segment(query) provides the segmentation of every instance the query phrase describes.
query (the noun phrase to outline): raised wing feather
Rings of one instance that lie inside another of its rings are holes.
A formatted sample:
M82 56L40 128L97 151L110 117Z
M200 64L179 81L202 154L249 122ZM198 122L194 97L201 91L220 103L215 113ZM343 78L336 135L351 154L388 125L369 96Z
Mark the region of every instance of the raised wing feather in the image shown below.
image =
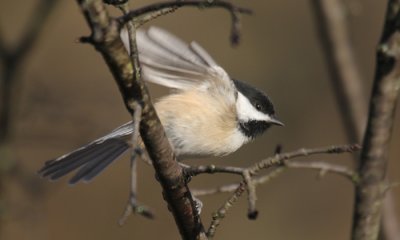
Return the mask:
M159 84L168 87L180 90L199 89L218 92L225 95L234 97L236 89L232 81L224 69L220 67L210 55L200 45L195 42L188 44L172 34L160 28L151 27L148 31L137 31L137 41L139 52L139 56L145 80ZM129 49L127 32L123 29L121 36L125 46Z

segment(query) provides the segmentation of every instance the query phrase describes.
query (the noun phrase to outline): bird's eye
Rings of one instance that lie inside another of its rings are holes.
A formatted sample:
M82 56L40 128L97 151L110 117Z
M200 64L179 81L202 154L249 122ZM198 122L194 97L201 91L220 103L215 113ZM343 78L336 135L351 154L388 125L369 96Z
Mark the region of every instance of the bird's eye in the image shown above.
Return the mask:
M262 109L261 105L262 104L256 103L256 106L255 106L258 111L261 111L261 107Z

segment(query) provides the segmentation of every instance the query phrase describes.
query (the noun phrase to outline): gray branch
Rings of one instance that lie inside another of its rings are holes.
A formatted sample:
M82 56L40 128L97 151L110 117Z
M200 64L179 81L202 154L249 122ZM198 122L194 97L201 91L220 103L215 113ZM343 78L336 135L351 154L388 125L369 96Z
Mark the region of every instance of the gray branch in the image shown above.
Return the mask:
M371 99L369 109L369 117L360 160L360 165L358 169L361 178L360 183L355 190L356 196L353 223L353 231L352 235L354 240L374 240L378 237L384 193L384 189L386 173L386 168L388 160L389 148L394 120L394 113L400 87L400 26L400 0L390 0L388 4L384 28L377 52L377 65Z

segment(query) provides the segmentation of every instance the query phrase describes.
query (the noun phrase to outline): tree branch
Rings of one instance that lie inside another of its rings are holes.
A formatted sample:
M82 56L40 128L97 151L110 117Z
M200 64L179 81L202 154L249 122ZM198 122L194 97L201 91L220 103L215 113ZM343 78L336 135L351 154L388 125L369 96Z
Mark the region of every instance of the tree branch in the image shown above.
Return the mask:
M135 101L141 105L142 113L140 127L140 132L143 142L150 157L156 173L157 178L162 186L164 198L167 202L183 239L206 239L204 229L197 211L192 196L188 187L183 169L177 161L158 117L151 102L150 96L146 86L140 77L140 68L136 63L138 58L135 47L134 39L131 39L131 54L135 55L131 60L126 51L119 36L119 31L124 23L128 22L134 18L162 8L170 7L171 2L168 2L157 9L148 6L139 11L134 10L118 21L109 16L101 0L77 0L82 10L88 24L92 31L91 37L82 38L82 41L90 43L100 52L106 62L118 85L124 100L126 106L131 115L135 111L134 106ZM217 5L224 5L219 0ZM206 8L214 5L206 4ZM198 0L197 6L202 6ZM237 8L231 5L237 12ZM194 6L194 1L191 1Z
M361 177L360 182L355 191L356 197L353 224L353 240L370 239L377 239L381 217L382 204L383 198L383 186L385 182L385 176L388 157L388 151L395 114L394 113L400 87L400 15L400 1L396 0L390 0L388 4L384 28L377 53L377 65L369 110L369 117L360 160L360 165L358 169Z
M156 172L157 178L162 186L164 198L168 203L170 211L172 212L183 239L188 239L205 238L204 230L199 216L195 208L195 204L185 180L182 169L176 160L168 140L158 117L151 102L150 96L146 86L143 82L136 74L139 70L134 71L129 57L119 36L120 23L110 18L101 0L85 1L87 0L77 0L80 6L92 31L91 42L102 55L110 69L119 87L124 99L125 104L129 112L134 113L133 102L139 102L142 106L142 120L140 124L140 132L145 146L149 154Z
M363 81L357 65L356 57L353 48L349 29L348 28L348 17L344 0L311 0L312 5L319 36L325 56L330 79L335 92L338 107L341 111L341 115L346 131L347 136L350 142L357 142L361 141L364 133L367 115L367 103L366 98L363 93ZM398 221L396 216L395 205L391 192L389 192L384 201L382 225L383 225L382 233L385 240L397 240L400 233ZM358 165L358 158L355 158L355 165Z

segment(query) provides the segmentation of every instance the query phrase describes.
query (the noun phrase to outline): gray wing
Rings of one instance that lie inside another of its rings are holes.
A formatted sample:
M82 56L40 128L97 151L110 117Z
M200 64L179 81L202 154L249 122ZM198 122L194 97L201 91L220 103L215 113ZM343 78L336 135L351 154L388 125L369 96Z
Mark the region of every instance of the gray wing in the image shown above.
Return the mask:
M232 81L224 69L218 65L212 57L200 45L195 42L189 44L163 29L155 27L151 27L146 31L137 31L137 41L139 52L139 57L145 80L168 87L180 90L201 89L209 91L218 91L222 89L225 96L235 96L236 89ZM126 48L129 49L129 44L127 31L123 29L121 36Z
M107 135L97 139L94 141L84 146L53 160L47 161L43 167L39 172L41 176L50 178L52 180L56 180L73 171L79 169L75 175L69 180L70 184L74 184L81 180L86 182L91 180L104 170L108 166L117 159L131 147L126 139L126 138L132 134L133 130L131 121L114 130Z

